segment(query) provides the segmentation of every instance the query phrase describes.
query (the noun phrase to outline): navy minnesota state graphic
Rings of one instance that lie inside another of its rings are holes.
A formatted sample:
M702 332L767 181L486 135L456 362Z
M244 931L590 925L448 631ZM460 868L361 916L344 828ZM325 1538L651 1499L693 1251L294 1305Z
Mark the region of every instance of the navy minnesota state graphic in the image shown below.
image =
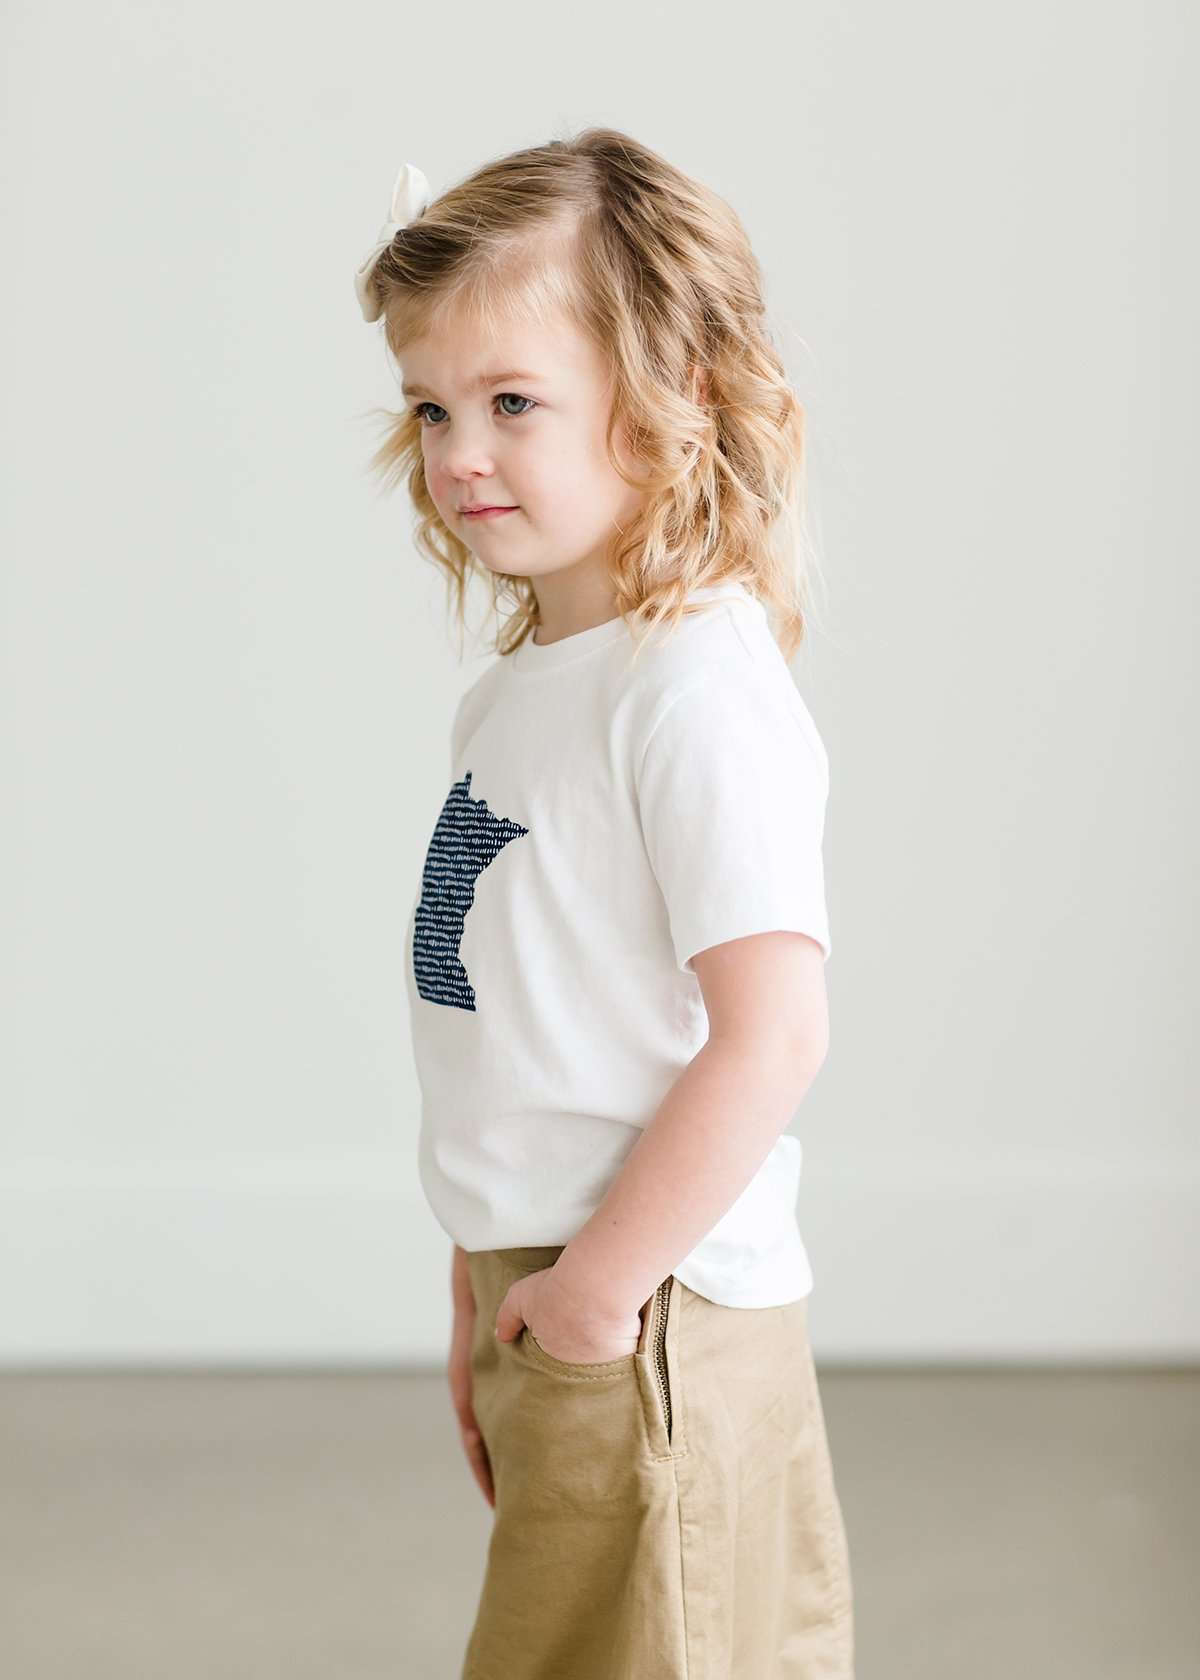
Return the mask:
M473 772L469 772L449 790L430 842L423 871L421 896L415 912L412 952L414 973L420 996L430 1002L475 1011L475 993L459 955L466 915L474 903L476 880L509 842L530 832L527 827L492 813L484 799L471 799L469 792Z

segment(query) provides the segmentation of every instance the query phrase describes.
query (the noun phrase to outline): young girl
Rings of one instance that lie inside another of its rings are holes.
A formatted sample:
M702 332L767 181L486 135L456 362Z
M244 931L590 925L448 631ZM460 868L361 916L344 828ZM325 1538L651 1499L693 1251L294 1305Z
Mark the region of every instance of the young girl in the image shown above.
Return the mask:
M802 412L765 328L760 273L738 218L725 202L622 132L598 128L498 159L435 199L413 165L400 169L388 219L355 281L365 319L381 319L407 398L372 464L405 481L418 512L417 541L455 584L460 624L468 578L481 574L511 609L489 665L460 701L451 727L449 789L434 823L404 954L422 1104L419 1172L433 1212L453 1241L450 1389L469 1464L494 1512L487 1567L461 1680L847 1680L852 1674L852 1580L805 1317L813 1278L795 1218L802 1145L785 1130L827 1054L824 964L830 952L821 852L829 773L825 749L785 662L803 635L804 575L776 536L793 505L802 459ZM782 614L784 648L771 631L766 606Z

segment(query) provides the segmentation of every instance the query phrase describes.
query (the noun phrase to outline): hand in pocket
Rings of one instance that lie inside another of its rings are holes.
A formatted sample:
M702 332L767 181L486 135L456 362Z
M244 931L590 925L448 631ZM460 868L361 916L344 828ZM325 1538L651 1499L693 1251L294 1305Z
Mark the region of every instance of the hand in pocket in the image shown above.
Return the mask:
M597 1310L590 1301L576 1297L563 1285L560 1272L553 1266L524 1275L513 1283L504 1296L496 1316L495 1332L500 1342L514 1341L526 1327L542 1350L560 1363L608 1363L631 1357L637 1349L642 1327L641 1313L617 1314Z

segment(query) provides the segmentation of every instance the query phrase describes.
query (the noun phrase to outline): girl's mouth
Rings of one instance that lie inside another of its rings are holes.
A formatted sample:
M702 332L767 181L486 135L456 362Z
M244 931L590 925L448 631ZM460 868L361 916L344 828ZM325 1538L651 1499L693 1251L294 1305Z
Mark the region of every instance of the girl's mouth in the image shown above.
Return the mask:
M468 510L464 510L463 517L468 519L483 520L498 517L512 511L516 511L516 507L495 506Z

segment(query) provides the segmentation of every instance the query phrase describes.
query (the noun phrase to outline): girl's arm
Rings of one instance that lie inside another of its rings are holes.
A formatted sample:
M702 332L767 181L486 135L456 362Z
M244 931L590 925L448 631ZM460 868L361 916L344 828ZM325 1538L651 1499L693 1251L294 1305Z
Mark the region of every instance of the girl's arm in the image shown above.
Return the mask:
M617 1319L635 1313L659 1284L711 1230L747 1186L794 1115L826 1057L829 1037L823 950L816 941L799 932L773 931L730 940L696 954L693 960L709 1020L709 1039L671 1086L653 1118L632 1147L599 1206L564 1249L554 1268L566 1292L588 1313Z
M453 1249L451 1273L451 1287L453 1303L456 1309L473 1310L475 1304L467 1266L466 1251L456 1244Z

